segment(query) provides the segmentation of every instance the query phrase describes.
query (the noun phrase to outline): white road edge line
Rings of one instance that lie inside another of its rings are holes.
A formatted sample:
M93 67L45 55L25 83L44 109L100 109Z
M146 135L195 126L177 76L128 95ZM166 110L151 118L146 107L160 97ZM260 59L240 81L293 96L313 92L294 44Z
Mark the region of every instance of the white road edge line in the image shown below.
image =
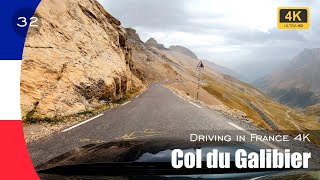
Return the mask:
M128 101L123 104L120 106L123 106L131 102L132 101Z
M236 128L237 129L238 129L245 132L245 133L249 134L251 133L242 128L230 122L228 122L228 124Z
M202 107L194 103L190 102L189 103L199 108L203 108Z
M260 142L274 149L278 149L278 150L283 152L285 151L281 148L269 142L263 141ZM228 122L228 124L236 128L237 129L238 129L244 132L249 135L251 135L251 133L240 127L230 122Z
M262 176L255 177L249 180L255 180L268 176L266 175Z
M103 115L103 114L104 113L100 114L87 120L75 125L64 130L61 132L65 132L75 128L84 124L97 118Z
M182 99L183 98L179 95L177 95L178 97Z
M134 98L138 98L140 96L138 95Z

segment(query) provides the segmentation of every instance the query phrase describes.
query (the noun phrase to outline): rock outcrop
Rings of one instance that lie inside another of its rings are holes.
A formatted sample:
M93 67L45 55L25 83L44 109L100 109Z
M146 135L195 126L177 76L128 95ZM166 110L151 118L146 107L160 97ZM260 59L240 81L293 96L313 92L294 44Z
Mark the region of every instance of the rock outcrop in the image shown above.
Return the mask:
M25 45L21 75L21 107L24 118L30 111L35 115L41 117L58 117L65 116L88 110L100 105L100 101L112 101L122 98L131 87L135 84L141 85L138 79L131 75L132 62L131 59L132 53L127 43L126 32L119 21L108 13L96 0L77 0L73 1L63 0L58 1L48 0L42 0L36 11L37 16L42 20L42 25L39 32L27 38Z
M166 48L163 44L159 44L154 38L151 38L145 42L147 43L145 44L156 47L160 49L165 50Z
M128 43L132 50L132 59L134 66L132 69L133 74L144 82L148 84L148 83L159 82L174 80L177 76L177 72L171 67L174 63L174 61L168 57L168 55L163 51L167 50L163 45L158 43L155 39L151 38L145 43L141 40L139 36L135 30L130 28L126 28Z

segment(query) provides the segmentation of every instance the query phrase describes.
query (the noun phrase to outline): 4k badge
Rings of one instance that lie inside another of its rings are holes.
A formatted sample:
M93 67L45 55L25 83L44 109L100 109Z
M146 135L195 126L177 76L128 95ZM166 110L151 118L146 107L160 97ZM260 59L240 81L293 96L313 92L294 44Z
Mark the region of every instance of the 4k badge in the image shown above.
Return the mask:
M310 11L308 7L279 7L278 10L278 28L281 29L297 29L295 30L302 29L309 29L310 25Z

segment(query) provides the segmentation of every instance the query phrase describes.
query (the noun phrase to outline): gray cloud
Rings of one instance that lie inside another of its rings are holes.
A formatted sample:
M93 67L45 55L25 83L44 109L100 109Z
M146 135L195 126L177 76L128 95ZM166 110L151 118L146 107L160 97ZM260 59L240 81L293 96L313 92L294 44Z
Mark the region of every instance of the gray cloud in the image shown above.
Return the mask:
M135 28L143 40L153 37L166 46L177 44L185 46L193 51L201 58L213 60L219 64L232 68L254 79L262 76L288 61L294 56L305 48L311 48L318 47L320 43L320 18L319 1L295 0L271 1L254 1L246 0L242 1L236 0L225 1L199 0L195 1L191 0L104 0L102 3L106 9L108 11L122 22L123 26ZM278 6L308 6L311 10L311 29L302 31L284 31L276 28L276 12ZM238 14L233 14L233 11L242 8L247 8L248 4L253 6L248 9L240 12L239 16L247 19L238 18ZM254 14L250 14L250 9L262 16L257 18ZM253 7L258 7L257 11Z
M164 28L170 28L181 25L185 24L185 19L184 19L187 15L184 9L184 5L183 0L174 0L176 1L168 0L155 1L145 0L106 0L103 4L106 9L112 14L121 20L121 21L125 26L136 27L138 26L147 27L151 29L156 29L160 30Z

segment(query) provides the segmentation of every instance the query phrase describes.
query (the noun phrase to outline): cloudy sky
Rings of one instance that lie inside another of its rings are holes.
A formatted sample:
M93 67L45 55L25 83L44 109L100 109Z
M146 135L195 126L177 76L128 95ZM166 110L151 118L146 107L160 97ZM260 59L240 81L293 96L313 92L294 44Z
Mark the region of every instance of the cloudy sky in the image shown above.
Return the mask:
M142 40L145 41L151 37L155 38L159 42L166 46L175 45L181 45L190 49L196 53L199 58L207 59L235 70L248 77L252 80L264 75L282 65L300 52L305 48L309 48L320 47L320 1L314 0L207 0L100 0L105 9L121 21L124 27L131 27L136 29ZM277 30L277 8L283 6L305 6L310 7L311 13L311 26L309 30L298 31L282 30Z

